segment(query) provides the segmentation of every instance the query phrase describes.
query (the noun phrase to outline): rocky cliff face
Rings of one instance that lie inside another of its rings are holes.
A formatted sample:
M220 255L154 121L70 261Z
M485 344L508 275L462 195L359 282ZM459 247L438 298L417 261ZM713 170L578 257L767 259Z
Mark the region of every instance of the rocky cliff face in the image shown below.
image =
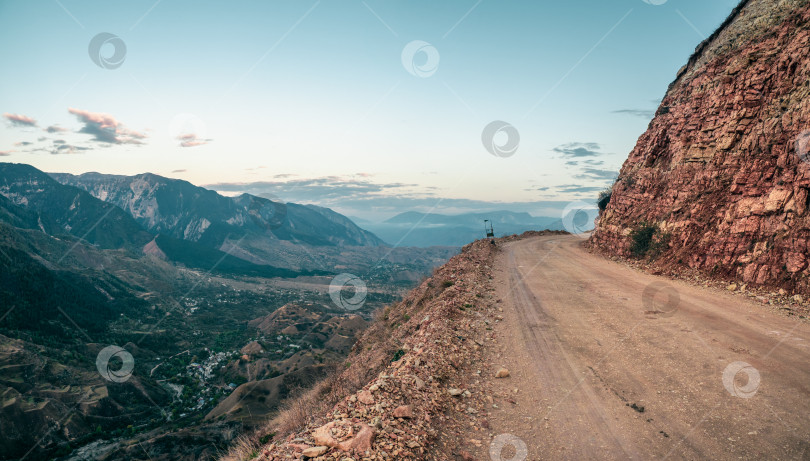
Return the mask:
M623 166L606 209L601 213L589 245L625 256L630 255L631 232L643 223L656 225L660 234L669 236L668 245L660 256L663 263L684 265L750 283L810 291L808 260L810 253L810 212L808 208L810 185L810 0L744 0L719 30L699 47L667 92L656 115Z

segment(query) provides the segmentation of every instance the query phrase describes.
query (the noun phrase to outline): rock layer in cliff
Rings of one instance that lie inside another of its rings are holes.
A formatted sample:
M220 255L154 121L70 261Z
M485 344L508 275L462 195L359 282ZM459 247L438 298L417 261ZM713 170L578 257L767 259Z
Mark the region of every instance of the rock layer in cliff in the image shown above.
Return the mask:
M810 289L807 277L810 252L810 213L808 209L810 178L810 0L746 0L737 7L722 27L699 47L668 90L652 122L624 163L606 209L600 214L590 245L625 256L631 256L631 233L643 224L653 225L668 242L659 258L665 263L685 265L750 283L781 286L806 291Z

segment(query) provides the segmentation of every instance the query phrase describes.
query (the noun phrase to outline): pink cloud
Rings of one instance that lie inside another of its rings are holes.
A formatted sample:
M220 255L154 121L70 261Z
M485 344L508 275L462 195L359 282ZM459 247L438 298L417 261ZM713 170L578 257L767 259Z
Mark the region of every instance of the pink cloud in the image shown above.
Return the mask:
M92 112L84 110L72 108L68 108L69 113L74 114L84 125L78 132L92 135L96 141L117 144L144 144L141 140L147 138L146 134L139 132L127 129L123 124L110 114Z
M10 121L13 125L22 126L36 126L37 124L36 120L28 116L20 114L4 113L3 116Z
M10 150L6 151L0 151L0 156L7 156L12 155L10 154L14 152L13 150Z
M194 147L207 144L212 140L199 138L197 134L193 133L188 133L186 134L182 134L176 137L180 142L180 147Z

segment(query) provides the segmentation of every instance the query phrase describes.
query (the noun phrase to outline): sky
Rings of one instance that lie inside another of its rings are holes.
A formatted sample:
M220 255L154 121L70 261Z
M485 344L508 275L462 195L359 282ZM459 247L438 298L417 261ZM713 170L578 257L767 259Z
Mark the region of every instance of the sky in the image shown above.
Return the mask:
M190 181L230 195L247 192L293 202L319 204L351 216L376 221L410 210L450 213L504 209L552 217L572 202L593 203L598 192L611 184L638 137L643 133L667 88L700 41L714 32L738 0L410 0L184 1L0 0L0 58L5 70L0 95L0 161L26 163L48 172L131 174L149 172Z

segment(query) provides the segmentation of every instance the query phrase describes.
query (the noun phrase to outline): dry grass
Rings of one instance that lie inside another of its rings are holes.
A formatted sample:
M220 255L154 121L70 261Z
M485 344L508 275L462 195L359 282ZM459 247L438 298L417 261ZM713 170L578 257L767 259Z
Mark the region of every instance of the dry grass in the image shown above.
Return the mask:
M294 392L281 404L276 415L263 426L256 430L251 434L240 437L231 447L226 455L219 459L223 461L239 461L250 460L258 455L262 446L272 440L282 439L303 429L309 421L310 417L321 413L325 404L322 396L328 393L329 382L335 380L340 371L336 371L332 375L318 382L311 389Z
M286 400L282 405L277 416L272 419L265 427L265 432L270 433L274 433L282 437L297 432L305 427L310 417L317 414L320 409L319 398L324 391L325 383L331 378L327 378L317 384L311 389Z
M370 376L376 375L387 363L385 357L390 356L395 347L392 341L386 319L386 312L390 310L390 306L375 312L372 324L362 333L350 355L351 360L361 355L363 366L353 366L348 362L337 366L333 372L310 388L295 391L281 404L277 413L267 423L250 434L239 438L230 448L227 454L219 459L225 461L240 461L249 460L259 455L261 447L272 440L282 440L305 429L312 419L325 414L342 399L356 392L368 381Z
M232 444L227 454L219 458L222 461L240 461L253 459L258 456L260 446L258 442L250 439L252 438L245 436L241 436Z

